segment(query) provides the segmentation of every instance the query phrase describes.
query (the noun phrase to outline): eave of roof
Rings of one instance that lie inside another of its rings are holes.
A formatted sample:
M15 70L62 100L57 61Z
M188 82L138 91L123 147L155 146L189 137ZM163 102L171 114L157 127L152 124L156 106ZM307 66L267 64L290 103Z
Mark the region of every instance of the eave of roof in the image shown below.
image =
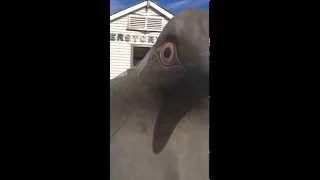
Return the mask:
M123 16L135 11L144 7L148 5L148 1L144 1L140 3L139 3L128 8L118 12L110 16L110 21L112 21ZM166 18L170 19L174 16L172 14L155 3L151 1L149 1L149 5L156 10L166 17Z

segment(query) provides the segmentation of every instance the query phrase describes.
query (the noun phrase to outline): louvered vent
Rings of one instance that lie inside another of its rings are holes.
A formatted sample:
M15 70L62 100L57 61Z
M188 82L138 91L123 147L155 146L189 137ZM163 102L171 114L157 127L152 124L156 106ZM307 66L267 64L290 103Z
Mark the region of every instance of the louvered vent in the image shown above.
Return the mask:
M132 16L130 16L129 19L129 27L127 28L134 30L144 30L145 28L146 21L146 17Z
M150 30L161 31L162 27L162 19L158 18L148 18L147 21L147 29Z
M130 16L129 18L128 29L135 30L155 31L161 31L162 29L162 19L160 18L149 17L137 16Z

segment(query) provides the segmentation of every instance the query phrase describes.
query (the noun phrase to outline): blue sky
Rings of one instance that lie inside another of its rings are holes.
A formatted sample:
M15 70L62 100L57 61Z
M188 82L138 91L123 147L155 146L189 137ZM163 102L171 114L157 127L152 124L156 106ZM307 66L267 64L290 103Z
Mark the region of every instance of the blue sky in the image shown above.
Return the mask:
M209 1L211 0L151 0L160 6L166 9L173 14L175 14L179 12L192 7L195 8L201 8L208 9L209 7ZM140 0L110 0L110 14L112 14L124 9L125 9L142 1Z

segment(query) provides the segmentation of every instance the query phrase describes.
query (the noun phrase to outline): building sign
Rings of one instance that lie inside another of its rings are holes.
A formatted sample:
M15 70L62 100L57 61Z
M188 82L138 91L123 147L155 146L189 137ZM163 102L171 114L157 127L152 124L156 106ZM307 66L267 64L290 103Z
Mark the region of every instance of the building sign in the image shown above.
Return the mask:
M139 35L134 35L119 33L110 33L110 41L116 41L133 42L150 43L154 44L156 42L157 36L153 36Z

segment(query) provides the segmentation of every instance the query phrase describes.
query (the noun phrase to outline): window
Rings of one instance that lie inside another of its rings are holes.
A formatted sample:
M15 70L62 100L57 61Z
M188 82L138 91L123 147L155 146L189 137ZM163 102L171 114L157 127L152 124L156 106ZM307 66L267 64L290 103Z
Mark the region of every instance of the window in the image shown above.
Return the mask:
M133 58L132 65L135 66L142 60L148 51L149 51L150 47L133 47L133 56L132 54Z

